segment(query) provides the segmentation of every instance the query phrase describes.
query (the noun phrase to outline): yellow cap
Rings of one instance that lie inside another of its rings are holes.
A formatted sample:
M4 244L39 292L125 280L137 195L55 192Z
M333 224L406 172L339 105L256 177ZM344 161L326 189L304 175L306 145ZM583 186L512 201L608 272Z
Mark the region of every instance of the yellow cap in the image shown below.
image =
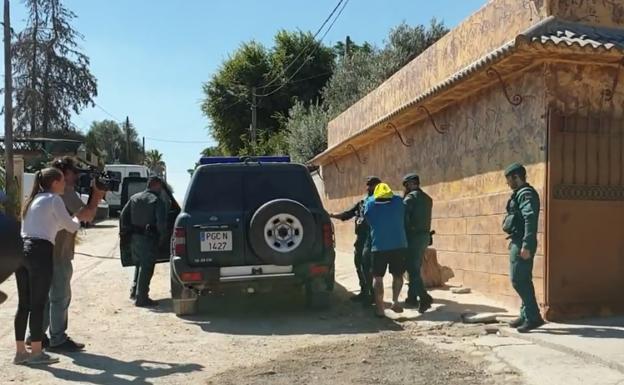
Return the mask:
M373 194L375 199L388 199L393 198L394 194L391 188L385 183L380 183L375 187L374 194Z

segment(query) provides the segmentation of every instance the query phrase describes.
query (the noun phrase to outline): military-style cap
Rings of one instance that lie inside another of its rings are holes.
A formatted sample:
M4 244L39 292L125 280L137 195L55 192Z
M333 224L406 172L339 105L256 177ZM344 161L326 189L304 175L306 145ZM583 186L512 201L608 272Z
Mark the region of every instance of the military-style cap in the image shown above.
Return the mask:
M162 178L158 177L160 176L153 175L149 177L147 182L148 184L149 185L155 182L158 182L162 184L163 182Z
M381 179L379 177L375 176L368 176L366 179L366 185L369 186L373 186L377 185L381 183Z
M406 175L405 175L403 179L403 184L407 184L405 183L412 181L416 181L417 183L421 183L420 182L419 176L415 173L410 173Z
M522 164L518 163L514 163L510 165L505 169L505 175L506 177L511 175L514 174L526 175L526 170L525 168Z

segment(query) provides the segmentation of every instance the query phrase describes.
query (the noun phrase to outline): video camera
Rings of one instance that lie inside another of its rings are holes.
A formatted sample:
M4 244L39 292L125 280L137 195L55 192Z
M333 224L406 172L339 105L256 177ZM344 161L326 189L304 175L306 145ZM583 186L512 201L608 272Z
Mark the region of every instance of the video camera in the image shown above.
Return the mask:
M118 190L121 182L119 179L115 178L111 172L107 171L101 171L92 166L86 169L78 169L78 179L77 186L81 193L89 193L93 181L95 182L95 186L100 190L107 191L114 191Z

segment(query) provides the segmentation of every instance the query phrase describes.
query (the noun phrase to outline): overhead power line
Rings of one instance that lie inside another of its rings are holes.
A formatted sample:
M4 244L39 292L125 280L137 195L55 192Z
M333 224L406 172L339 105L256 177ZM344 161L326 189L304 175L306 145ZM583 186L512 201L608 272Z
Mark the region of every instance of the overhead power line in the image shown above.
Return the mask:
M174 143L190 144L197 143L212 143L212 141L202 140L185 140L165 139L149 137L145 137L146 140L157 141L155 142Z
M114 115L109 112L97 103L93 102L96 107L97 107L103 112L110 117L111 117L117 121L121 121L123 119L120 119Z
M313 51L308 54L301 65L297 68L293 74L277 88L272 91L265 94L255 94L255 96L260 97L266 97L271 95L277 92L287 85L298 73L312 57L316 52L324 39L331 30L338 19L348 4L350 0L345 0L340 10L318 42L320 44L317 44Z
M336 12L340 6L345 0L339 0L337 4L322 24L317 30L313 36L312 41L308 42L306 45L295 57L281 72L270 81L264 85L256 88L263 89L268 87L283 77L287 72L308 49L315 43L317 37L322 30Z

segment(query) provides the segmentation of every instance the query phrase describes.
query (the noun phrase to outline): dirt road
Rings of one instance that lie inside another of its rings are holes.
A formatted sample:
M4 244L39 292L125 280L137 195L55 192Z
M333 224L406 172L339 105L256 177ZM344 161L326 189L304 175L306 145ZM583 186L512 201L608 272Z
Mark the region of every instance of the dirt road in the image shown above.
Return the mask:
M90 384L308 384L464 384L517 383L518 375L492 358L461 343L481 332L451 325L441 312L433 322L396 322L374 318L370 310L351 303L344 287L352 288L355 283L350 258L340 258L337 271L338 283L331 310L319 313L305 310L301 293L282 293L278 296L233 298L220 308L203 308L203 315L181 319L172 314L169 293L168 265L158 265L152 284L152 297L161 300L161 306L154 310L135 308L128 299L131 270L119 266L116 223L108 221L82 234L75 261L72 304L70 310L69 333L74 339L88 344L85 352L61 356L61 363L49 367L29 368L12 365L13 347L13 315L16 307L15 282L11 279L0 286L10 297L0 308L0 384L64 384L68 382Z

